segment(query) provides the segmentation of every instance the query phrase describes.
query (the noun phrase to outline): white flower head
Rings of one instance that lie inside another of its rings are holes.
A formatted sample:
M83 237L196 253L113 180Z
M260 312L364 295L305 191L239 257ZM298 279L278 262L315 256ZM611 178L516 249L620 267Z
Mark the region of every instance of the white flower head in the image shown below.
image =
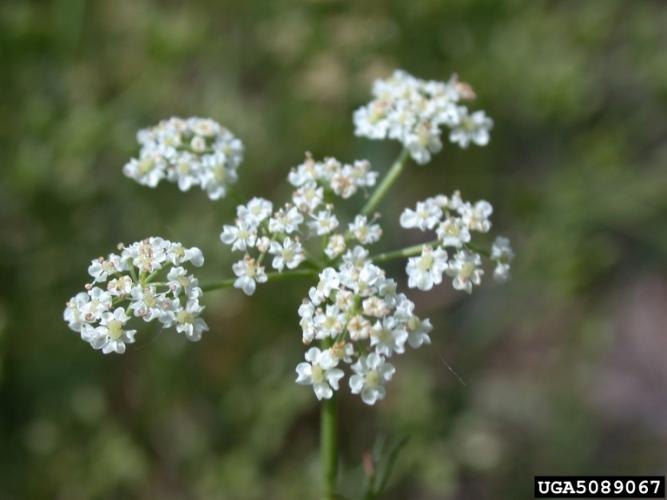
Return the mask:
M361 188L369 187L374 185L378 174L370 169L370 163L366 160L358 160L351 164L344 164L335 158L329 157L320 162L315 160L307 152L305 161L291 170L288 176L289 182L294 186L299 188L298 193L301 201L302 195L305 194L303 187L317 185L329 189L336 195L345 199L351 197ZM313 210L312 204L306 202L305 206ZM295 198L295 204L299 204Z
M299 308L303 342L308 345L315 340L331 343L332 347L327 349L336 360L353 366L355 378L349 382L353 392L362 394L362 398L368 405L384 397L383 383L390 379L394 371L392 366L384 362L385 358L404 353L406 342L414 348L430 342L429 332L431 328L429 320L422 321L413 313L414 305L403 295L396 294L396 282L386 277L383 270L369 261L363 247L356 247L347 253L337 269L330 267L321 272L318 284L310 289L308 296Z
M142 184L154 188L164 179L176 183L181 191L187 191L193 186L200 186L211 199L215 200L225 196L230 184L237 181L237 170L243 158L243 145L231 132L212 120L204 118L170 118L153 127L140 130L136 136L141 147L138 157L130 160L123 168L124 174Z
M390 139L400 141L413 159L419 164L426 164L431 160L431 156L442 149L441 128L446 127L451 129L450 140L466 146L471 142L481 145L488 143L492 121L482 112L477 112L470 115L465 107L457 104L459 100L470 98L475 95L470 86L453 77L447 82L427 81L416 78L401 70L397 70L387 79L374 81L372 92L373 100L354 112L355 134L373 139Z
M150 237L127 246L119 244L120 254L111 254L107 257L94 260L89 269L91 275L100 286L86 285L86 291L78 294L68 301L63 316L69 327L76 332L95 349L106 353L124 353L127 344L134 343L136 330L125 326L136 317L146 322L158 320L165 329L177 323L177 331L183 331L192 340L197 340L208 327L199 316L204 307L197 303L203 291L198 286L198 280L185 269L184 265L202 266L204 259L202 252L196 247L187 248L180 243L169 241L159 237Z

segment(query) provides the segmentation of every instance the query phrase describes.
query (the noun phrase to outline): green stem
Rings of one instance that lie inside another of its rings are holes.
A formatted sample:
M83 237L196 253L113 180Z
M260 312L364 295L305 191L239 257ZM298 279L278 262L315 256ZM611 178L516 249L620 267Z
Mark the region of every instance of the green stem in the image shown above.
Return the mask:
M336 500L337 454L337 424L336 395L334 394L331 398L322 402L321 415L321 457L323 478L323 500Z
M465 245L464 243L465 248L472 251L484 256L488 258L490 258L491 255L489 251L481 248L477 246L470 243L466 243Z
M403 170L406 160L409 154L408 149L403 149L398 157L382 181L377 187L366 204L362 209L360 213L363 215L369 215L383 199L393 184L400 175Z
M419 255L425 245L437 245L439 240L432 240L434 241L427 242L397 250L383 253L375 255L370 257L370 260L375 263L379 263L401 258L411 257L412 256Z
M267 282L279 281L301 277L310 277L318 275L318 270L308 269L296 269L296 270L281 272L267 273ZM218 282L207 284L201 287L204 292L233 287L236 278L228 278Z

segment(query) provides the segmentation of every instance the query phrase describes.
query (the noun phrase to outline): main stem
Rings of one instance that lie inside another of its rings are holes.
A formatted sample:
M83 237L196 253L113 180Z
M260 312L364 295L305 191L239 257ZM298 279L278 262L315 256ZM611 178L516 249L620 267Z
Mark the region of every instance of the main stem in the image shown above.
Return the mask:
M361 213L363 215L368 215L374 210L384 197L402 172L409 153L408 149L403 149L399 156L376 189L372 194L366 205L362 208Z
M336 395L334 394L329 400L323 400L321 411L321 427L320 431L321 445L321 457L323 477L323 500L336 500L337 454L337 412Z

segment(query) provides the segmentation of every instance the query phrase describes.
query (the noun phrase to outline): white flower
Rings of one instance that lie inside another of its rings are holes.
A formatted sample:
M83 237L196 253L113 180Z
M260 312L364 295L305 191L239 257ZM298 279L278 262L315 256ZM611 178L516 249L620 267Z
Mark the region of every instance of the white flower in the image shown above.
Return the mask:
M63 315L63 319L67 322L70 329L76 332L80 332L83 325L91 322L85 318L84 312L91 299L89 294L85 292L80 292L69 300L66 305Z
M491 253L491 259L496 262L496 266L494 270L494 277L496 281L505 282L509 279L509 275L512 261L514 257L514 253L512 249L508 238L499 236L495 240L492 246Z
M370 170L370 163L366 160L356 160L353 165L345 165L332 174L330 180L330 186L335 194L343 198L348 198L355 194L359 187L370 187L375 184L378 173Z
M295 206L301 211L305 213L311 213L323 202L324 196L324 192L323 188L318 186L314 181L310 181L299 187L292 195L292 200Z
M237 208L237 215L240 220L252 227L256 227L272 213L272 202L262 198L254 197L245 205L239 205Z
M441 132L440 127L433 123L424 122L419 124L410 132L403 135L403 144L409 151L411 156L415 162L421 165L428 163L431 159L433 154L439 152L442 148L442 143L440 137Z
M356 246L349 250L344 254L343 258L343 262L347 264L351 265L355 267L361 266L367 260L368 256L368 250L360 246Z
M362 401L369 405L374 405L378 400L382 400L385 396L385 391L384 384L390 380L395 372L395 368L380 355L376 353L372 353L359 359L352 367L354 374L350 377L349 382L350 389L353 394L361 394Z
M328 234L337 228L339 224L338 220L334 214L329 210L320 210L318 213L312 216L314 220L309 223L310 228L316 235L320 236Z
M268 228L271 233L291 234L298 230L300 225L302 224L304 220L303 216L296 207L288 205L284 208L282 208L275 212L271 218L269 219Z
M165 173L167 166L163 159L158 155L146 152L142 154L140 158L136 159L131 159L123 168L123 173L128 177L135 179L139 184L154 188L158 185L161 180L165 178Z
M309 297L312 302L317 305L329 298L333 290L338 289L340 282L339 276L336 270L332 268L325 268L319 275L319 281L316 287L312 287L309 291Z
M373 326L370 333L371 347L374 347L377 353L389 357L394 353L401 354L404 352L404 347L405 343L408 339L408 333L403 326L395 318L387 317L376 322Z
M304 252L301 244L296 240L286 237L282 243L273 240L268 251L275 256L272 261L272 265L276 270L281 271L286 267L289 269L293 269L299 266L299 264L305 260Z
M303 163L291 169L288 175L288 180L293 186L298 187L307 183L316 182L319 177L319 172L321 165L316 162L309 153L306 153L306 158Z
M123 275L116 278L112 279L108 281L107 286L107 290L113 297L117 297L121 298L127 296L131 291L133 284L132 278L127 275Z
M298 313L301 319L300 324L303 333L302 338L303 343L307 345L311 343L314 340L316 332L314 320L315 308L312 302L305 300L298 309Z
M344 375L343 371L337 368L338 359L328 351L322 351L316 347L312 347L306 352L305 356L306 362L299 363L296 368L297 376L296 383L303 385L312 385L315 394L318 400L329 399L333 396L333 391L339 389L339 381Z
M224 225L220 238L223 243L227 245L231 245L233 251L245 251L255 246L257 239L257 234L255 228L244 221L238 219L236 225Z
M263 254L264 253L268 252L274 240L272 240L266 236L260 236L262 237L258 237L255 245L258 251Z
M489 218L493 212L493 208L491 204L486 201L482 200L472 205L468 203L463 204L459 209L463 220L470 230L482 232L488 232L492 226Z
M123 249L122 257L123 261L129 259L134 267L143 272L152 273L160 269L166 263L168 256L168 252L170 249L170 242L158 237L151 237L144 240L134 243L128 247Z
M481 264L481 258L479 254L465 250L461 250L456 254L454 259L450 262L446 273L453 278L453 287L458 290L462 290L471 293L473 285L479 285L484 271L479 267Z
M167 315L171 306L171 301L162 294L157 292L157 288L153 285L144 285L138 284L133 287L131 291L131 302L129 306L129 310L133 311L134 315L148 322L161 317L166 311Z
M414 303L408 299L403 294L399 298L400 300L396 308L396 313L394 317L399 321L404 324L408 334L408 344L413 348L418 348L425 344L430 344L431 340L429 334L433 328L429 319L421 320L414 313Z
M489 143L490 137L490 131L493 126L493 122L491 118L487 117L484 111L479 111L469 114L468 109L462 106L458 108L459 116L458 122L452 129L449 136L450 141L458 144L463 148L467 148L470 142L480 146L485 146Z
M101 349L104 354L113 352L120 353L124 353L126 348L126 344L133 343L136 330L125 330L124 327L128 319L124 308L118 307L113 312L106 312L102 314L99 327L95 328L94 335L88 340L94 349Z
M141 146L138 158L131 159L123 168L124 174L143 185L155 187L164 179L176 183L181 191L187 191L193 186L201 186L212 200L219 199L225 195L230 184L237 180L237 169L243 158L243 144L226 129L210 119L196 118L171 118L162 121L154 127L140 130L136 137Z
M319 339L330 338L328 337L335 338L341 333L342 333L346 322L346 315L340 310L338 306L332 304L327 306L323 312L320 308L316 313L314 320L314 324L316 328L315 338Z
M167 257L170 262L175 265L180 265L186 262L189 262L196 267L201 267L204 263L204 258L203 254L199 248L195 247L186 248L180 243L171 243L166 245L167 249Z
M99 321L103 313L104 313L111 309L112 303L112 297L110 293L98 287L94 287L88 291L89 300L82 304L81 309L81 314L84 322L89 323Z
M347 328L350 334L350 338L354 341L359 341L368 338L370 334L372 325L368 319L361 315L357 314L350 319L347 325Z
M324 251L329 259L334 259L344 252L346 249L346 245L344 236L340 234L334 234L329 237L326 247Z
M426 230L431 230L439 223L442 216L442 210L440 206L431 199L422 202L418 202L415 210L410 209L408 208L404 210L400 217L400 225L404 228L417 228L423 231Z
M187 301L186 306L178 311L175 316L176 328L177 332L184 333L189 341L199 341L203 332L209 329L205 321L199 317L204 308L199 303L196 297Z
M377 296L371 296L371 297L364 299L362 303L362 310L365 315L377 318L381 318L389 314L390 310L390 307L384 300Z
M107 280L109 276L123 271L125 267L121 262L119 256L113 256L115 257L106 259L102 257L93 260L88 269L89 275L94 278L93 282L96 283L103 282Z
M426 244L422 249L421 256L410 258L407 263L406 270L409 279L407 284L411 288L417 288L425 291L430 290L433 286L441 283L443 273L447 268L447 253L441 248L434 249Z
M331 347L328 350L331 356L338 360L339 362L342 361L346 363L351 363L355 352L353 344L346 342L341 341L336 343Z
M257 264L256 260L246 255L243 259L233 264L232 269L237 278L234 283L234 287L242 290L247 295L252 295L256 288L256 283L262 283L267 281L267 277L264 271L264 267Z
M181 266L174 267L168 272L167 277L168 282L167 285L177 296L183 290L187 296L191 296L193 293L196 294L201 293L201 289L198 288L198 280L193 275L189 274L185 268ZM200 292L193 292L197 290Z
M369 224L366 216L361 215L357 215L352 223L350 223L348 227L351 234L362 244L371 244L377 242L380 238L382 234L382 228L377 224Z
M467 225L461 218L455 217L449 217L444 221L438 225L436 232L442 246L447 247L449 246L459 248L464 244L470 242L471 236Z

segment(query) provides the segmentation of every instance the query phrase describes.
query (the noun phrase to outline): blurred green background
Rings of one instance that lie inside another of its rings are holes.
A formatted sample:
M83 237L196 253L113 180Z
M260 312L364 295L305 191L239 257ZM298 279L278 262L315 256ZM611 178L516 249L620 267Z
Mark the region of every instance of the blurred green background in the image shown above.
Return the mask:
M361 483L360 458L378 434L412 436L399 460L386 499L472 499L531 498L533 474L664 474L667 467L667 223L667 5L662 1L404 1L162 1L4 1L0 5L0 454L0 499L271 499L316 498L318 489L318 408L310 390L294 385L294 367L303 353L296 311L308 282L269 284L250 299L234 289L205 296L210 333L198 344L188 344L172 332L144 331L124 356L103 356L89 348L60 320L65 301L82 287L90 258L112 251L116 244L156 234L204 249L208 281L230 276L230 255L217 239L222 224L232 219L232 202L211 203L199 189L181 195L173 184L150 191L123 177L120 167L136 152L135 131L168 116L209 116L230 127L247 145L239 189L279 201L290 192L283 182L289 167L302 161L304 151L346 159L366 157L382 172L398 152L398 145L354 138L351 111L368 100L371 80L400 67L422 78L446 79L454 71L474 86L480 99L472 106L485 109L495 120L491 146L464 151L449 146L426 168L411 166L385 207L383 249L415 243L415 234L397 229L400 209L428 195L460 188L468 199L486 198L495 206L494 231L511 236L517 255L512 281L504 287L488 283L470 298L444 285L429 293L409 293L435 325L433 345L397 360L398 371L384 403L368 409L355 396L341 398L342 492L353 497ZM388 268L404 284L402 263Z

